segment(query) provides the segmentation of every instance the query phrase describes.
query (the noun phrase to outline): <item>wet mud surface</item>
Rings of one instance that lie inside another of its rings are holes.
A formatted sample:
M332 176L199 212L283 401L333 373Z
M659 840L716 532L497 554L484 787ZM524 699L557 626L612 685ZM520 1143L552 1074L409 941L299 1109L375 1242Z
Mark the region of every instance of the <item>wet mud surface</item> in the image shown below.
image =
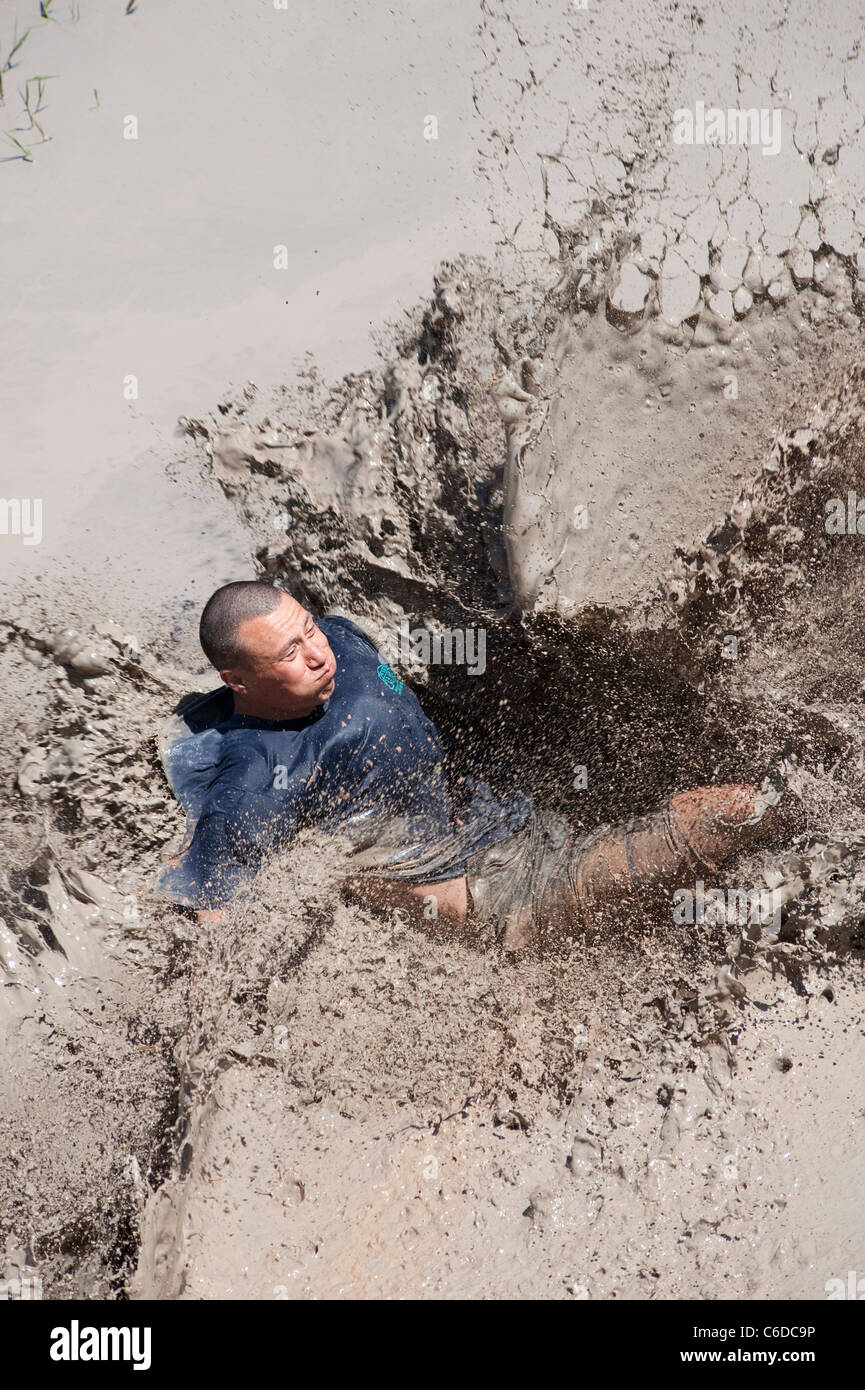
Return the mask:
M649 807L675 786L758 774L791 753L801 826L779 853L754 855L727 870L721 883L780 890L786 901L780 934L719 922L693 926L624 916L615 928L563 940L542 956L502 954L491 941L450 942L351 906L338 893L340 847L303 839L261 875L254 900L236 907L223 927L200 927L148 897L146 876L181 834L157 759L156 727L179 695L199 682L107 626L88 634L57 633L25 603L6 628L7 681L29 683L29 711L12 742L7 835L18 861L6 872L3 1019L19 1068L6 1077L8 1270L38 1268L56 1296L301 1296L818 1297L857 1228L837 1216L859 1150L862 920L860 579L847 538L826 534L824 500L857 486L861 464L862 379L841 369L819 412L796 414L733 496L727 518L676 554L633 603L592 604L580 615L522 609L510 587L494 484L507 468L507 437L487 383L499 367L485 332L488 285L473 316L476 267L451 268L395 365L308 400L304 418L293 393L257 421L248 398L189 428L206 443L212 469L241 511L262 569L324 611L347 610L382 637L399 623L485 625L489 638L485 676L430 666L424 699L460 752L454 763L478 769L489 749L504 781L517 757L520 782L585 826ZM428 488L402 487L403 456ZM574 764L589 768L585 791L573 790ZM722 656L728 634L737 635L737 660Z

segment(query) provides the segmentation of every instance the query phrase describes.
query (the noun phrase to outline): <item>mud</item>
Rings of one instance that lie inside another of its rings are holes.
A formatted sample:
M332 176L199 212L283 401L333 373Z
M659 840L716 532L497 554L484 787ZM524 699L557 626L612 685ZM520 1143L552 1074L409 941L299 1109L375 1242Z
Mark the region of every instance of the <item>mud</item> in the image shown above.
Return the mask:
M650 804L675 784L759 772L785 751L802 827L779 854L752 856L731 867L723 882L775 892L784 904L781 932L622 919L616 932L574 939L544 958L503 956L488 943L437 944L415 931L350 910L328 886L332 868L318 850L293 848L260 885L257 904L202 949L212 968L206 1008L184 1060L188 1114L181 1116L182 1168L148 1208L136 1293L172 1297L818 1297L861 1237L843 1187L860 1153L856 1064L862 1032L861 801L863 763L855 557L825 531L825 499L857 485L861 470L862 376L848 371L818 411L797 411L705 538L645 581L639 600L563 618L504 607L478 553L493 553L502 533L446 506L484 455L482 399L461 436L443 429L439 387L424 391L425 374L477 393L473 347L489 304L468 265L447 269L398 367L348 382L297 430L296 416L270 403L257 425L248 400L237 403L237 426L205 427L213 468L257 538L262 567L327 609L344 606L380 632L385 622L487 622L492 633L486 720L470 697L471 679L430 667L427 698L465 746L519 749L521 781L588 824ZM332 476L308 461L340 449L376 451L376 508L335 493ZM407 419L415 421L413 467L427 439L438 438L439 477L420 505L398 487ZM592 769L580 811L566 771L577 760ZM267 520L282 506L284 538L265 540ZM415 392L394 398L416 356ZM723 659L728 636L737 637L736 660ZM467 557L457 572L449 564L454 547ZM824 655L801 671L802 650ZM368 601L373 584L387 593L386 603Z
M834 18L831 44L814 15L778 9L771 53L723 8L695 19L618 4L600 11L482 6L473 40L479 170L501 241L494 253L443 261L428 298L381 333L377 365L330 382L310 363L277 386L226 388L209 415L184 415L171 466L227 538L245 537L251 565L321 612L345 612L366 626L394 665L399 626L485 629L484 678L451 666L402 667L447 738L454 777L481 772L502 790L518 785L585 828L649 809L670 792L699 782L757 780L783 762L798 814L778 851L742 856L710 887L772 893L784 906L778 926L624 915L613 929L575 933L541 955L504 953L489 938L451 940L351 906L338 889L343 849L307 834L264 869L253 898L208 927L154 901L148 880L183 832L158 761L157 728L180 695L211 683L194 651L194 612L135 598L137 636L70 591L19 577L3 614L3 844L0 1016L5 1052L0 1153L1 1278L39 1272L47 1297L825 1298L826 1281L861 1267L865 1232L856 1193L863 1157L865 798L860 535L826 531L827 503L865 493L865 375L859 366L862 282L857 23L851 7ZM675 145L672 112L715 97L719 69L739 104L780 109L780 148ZM585 81L573 54L592 43L607 82Z

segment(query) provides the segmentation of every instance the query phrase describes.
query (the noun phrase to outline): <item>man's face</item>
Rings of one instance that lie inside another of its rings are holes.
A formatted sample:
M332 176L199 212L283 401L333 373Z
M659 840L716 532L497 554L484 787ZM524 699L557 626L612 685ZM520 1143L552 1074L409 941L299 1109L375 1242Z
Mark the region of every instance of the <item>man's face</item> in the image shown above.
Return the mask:
M235 708L239 712L272 719L298 718L310 713L333 693L336 662L327 640L308 612L291 596L283 593L278 607L267 615L247 620L240 625L239 634L245 653L242 663L220 673L223 680L235 693Z

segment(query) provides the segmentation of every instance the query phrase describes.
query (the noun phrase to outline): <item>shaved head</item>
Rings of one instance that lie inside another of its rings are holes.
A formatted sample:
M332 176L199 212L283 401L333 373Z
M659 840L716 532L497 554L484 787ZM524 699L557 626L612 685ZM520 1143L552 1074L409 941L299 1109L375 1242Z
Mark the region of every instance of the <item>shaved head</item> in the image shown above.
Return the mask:
M240 635L240 625L251 619L262 617L274 611L279 605L284 595L282 591L263 581L241 581L227 584L217 590L208 601L202 613L199 631L200 643L207 658L217 670L242 665L246 650Z
M234 713L265 719L290 719L307 716L330 697L335 687L336 661L325 634L298 599L263 581L240 581L223 586L209 598L200 620L200 640L204 652L234 696Z

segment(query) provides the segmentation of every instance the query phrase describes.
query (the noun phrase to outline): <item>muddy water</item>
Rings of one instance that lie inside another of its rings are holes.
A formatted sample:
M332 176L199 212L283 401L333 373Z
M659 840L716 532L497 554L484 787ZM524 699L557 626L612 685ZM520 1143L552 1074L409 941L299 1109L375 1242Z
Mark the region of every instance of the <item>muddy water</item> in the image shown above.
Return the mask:
M367 363L366 324L322 376L283 363L335 334L343 293L368 262L340 248L339 219L324 215L303 247L330 245L330 319L299 307L311 271L292 261L297 330L289 348L230 234L211 255L212 197L232 145L206 139L207 110L193 144L214 162L164 175L178 139L170 118L193 59L212 77L225 45L276 53L256 26L180 31L163 108L124 223L149 309L109 296L103 280L67 281L69 318L57 315L56 266L41 247L55 332L45 337L35 289L15 302L22 347L13 397L35 402L40 372L72 361L77 295L112 308L79 339L87 383L105 381L130 330L154 393L133 421L79 380L38 418L44 489L68 527L46 538L46 582L16 567L2 649L5 804L0 1006L10 1066L3 1081L3 1274L39 1269L48 1294L165 1296L824 1297L826 1281L861 1266L862 1226L852 1179L862 1166L861 810L865 776L858 536L825 531L825 502L862 486L859 273L855 14L841 12L829 43L809 14L778 11L771 68L725 6L697 36L678 19L621 6L605 12L485 9L437 34L455 61L446 69L480 122L467 130L503 241L494 264L457 257L437 271L434 292L385 335L380 363L331 387L328 376ZM384 641L400 626L483 626L489 639L485 679L437 666L404 671L471 768L496 752L497 769L586 827L645 808L687 782L760 775L784 755L801 814L779 852L734 864L718 886L779 891L786 907L779 937L745 925L623 918L616 932L562 940L542 958L501 956L488 941L446 942L349 907L338 893L339 849L306 841L266 869L253 900L210 933L148 898L147 879L181 834L156 757L155 730L178 696L200 684L191 602L248 558L321 611L348 611ZM718 72L755 105L783 107L780 150L678 146L669 139L672 110L718 94ZM227 195L229 229L283 216L271 145L235 151L246 182ZM65 111L75 163L4 167L33 176L32 213L74 170L97 181L77 113ZM391 171L377 185L362 130L349 195L375 206L370 243L381 256ZM602 70L628 73L614 102L577 70L585 25ZM413 295L448 246L431 222L433 246L412 246ZM134 437L151 462L106 471ZM145 190L171 189L162 223L150 220ZM473 249L469 223L459 219L452 252ZM121 151L106 136L103 157L122 181ZM130 46L161 43L143 18ZM20 414L15 456L27 454L28 415ZM302 150L290 186L314 179ZM201 260L177 245L198 227ZM329 118L341 141L349 124L334 104ZM420 35L399 37L400 62ZM202 277L180 296L178 274Z

